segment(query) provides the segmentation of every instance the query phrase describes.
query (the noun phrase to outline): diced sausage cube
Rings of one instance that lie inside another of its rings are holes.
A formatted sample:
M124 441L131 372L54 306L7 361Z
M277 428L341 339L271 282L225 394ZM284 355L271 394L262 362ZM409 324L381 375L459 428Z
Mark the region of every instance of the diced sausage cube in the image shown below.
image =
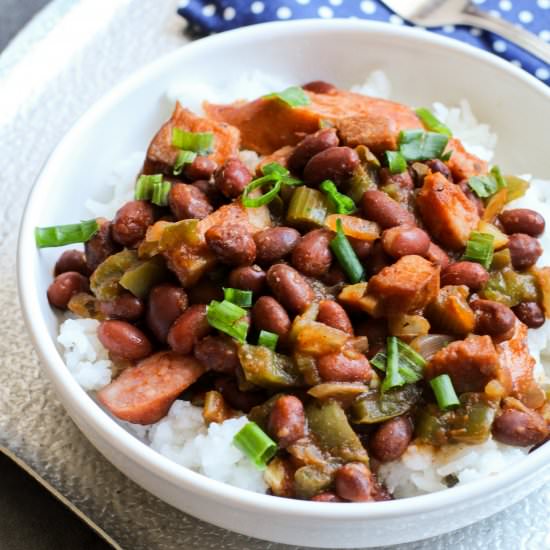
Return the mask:
M459 182L472 176L486 174L488 170L488 164L476 156L466 151L461 142L457 139L450 139L445 152L452 152L450 159L446 162L449 168L455 181Z
M419 256L409 255L401 258L395 263L383 269L376 275L371 278L368 284L368 294L379 300L383 309L388 313L405 312L422 309L436 297L439 291L439 267Z
M417 205L423 220L432 235L444 246L454 250L459 250L465 247L471 233L477 226L479 222L479 216L475 206L465 195L459 186L453 184L440 173L432 173L425 178L423 186L417 197Z
M510 386L510 382L506 372L501 369L497 352L490 336L471 335L464 340L453 342L436 353L431 359L426 367L425 373L427 380L443 374L449 374L457 393L470 392L482 392L489 381L497 378L508 390Z
M218 122L197 116L189 110L184 108L177 101L175 109L171 117L160 129L154 137L148 148L143 171L146 174L162 173L172 176L173 168L180 150L172 145L172 133L174 128L179 128L186 131L195 132L210 132L214 133L213 152L207 157L221 165L227 159L238 155L240 142L240 137L238 129L227 124Z

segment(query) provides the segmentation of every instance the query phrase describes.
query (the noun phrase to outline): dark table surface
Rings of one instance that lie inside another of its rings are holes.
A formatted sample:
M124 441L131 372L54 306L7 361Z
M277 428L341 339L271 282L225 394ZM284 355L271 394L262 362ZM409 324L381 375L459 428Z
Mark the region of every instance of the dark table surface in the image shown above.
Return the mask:
M37 482L8 458L0 452L0 550L109 550L110 546ZM17 33L49 0L0 0L0 53Z

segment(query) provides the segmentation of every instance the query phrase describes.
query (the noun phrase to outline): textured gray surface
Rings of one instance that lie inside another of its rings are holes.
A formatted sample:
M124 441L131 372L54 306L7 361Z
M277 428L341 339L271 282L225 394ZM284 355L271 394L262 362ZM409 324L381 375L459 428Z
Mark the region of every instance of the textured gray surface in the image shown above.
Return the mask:
M41 8L47 4L50 0L1 0L0 5L1 14L0 21L0 51L5 47L8 42L31 17Z
M247 550L291 548L254 540L213 527L175 510L139 488L104 460L83 437L64 411L43 375L25 330L16 295L15 268L16 231L28 190L52 148L80 114L111 87L137 68L184 43L181 33L182 23L174 14L177 2L173 0L121 0L114 2L99 0L56 0L12 45L0 59L0 152L4 161L0 176L0 415L0 443L13 450L128 550L155 550L217 548ZM410 549L494 549L505 550L550 548L550 487L546 486L496 517L442 537L400 547ZM75 33L84 43L71 45L58 69L44 73L16 109L5 112L5 105L12 104L14 73L30 58L36 60L39 51L48 51L57 25L72 17L71 26L82 25L82 32ZM90 5L97 12L106 11L93 34L87 34Z

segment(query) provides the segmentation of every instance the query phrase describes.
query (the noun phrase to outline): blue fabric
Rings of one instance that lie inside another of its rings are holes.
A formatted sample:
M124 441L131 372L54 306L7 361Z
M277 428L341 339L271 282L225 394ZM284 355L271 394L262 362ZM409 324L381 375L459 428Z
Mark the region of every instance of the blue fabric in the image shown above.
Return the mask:
M202 36L243 26L269 21L308 18L343 18L354 17L400 24L406 24L379 0L206 0L182 0L178 11L188 22L190 32L195 35ZM550 86L550 66L496 35L475 28L449 26L433 30L439 34L446 35L492 52L523 68ZM474 0L480 9L497 14L517 25L521 25L544 40L550 43L550 0Z

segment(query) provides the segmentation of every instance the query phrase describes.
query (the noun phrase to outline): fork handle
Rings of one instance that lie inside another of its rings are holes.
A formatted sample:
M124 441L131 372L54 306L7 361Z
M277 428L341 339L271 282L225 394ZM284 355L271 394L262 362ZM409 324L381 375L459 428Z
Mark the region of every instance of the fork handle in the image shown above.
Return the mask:
M550 66L550 44L546 43L535 35L500 18L479 10L470 4L465 9L462 14L462 24L478 27L496 34L500 35L541 59Z

